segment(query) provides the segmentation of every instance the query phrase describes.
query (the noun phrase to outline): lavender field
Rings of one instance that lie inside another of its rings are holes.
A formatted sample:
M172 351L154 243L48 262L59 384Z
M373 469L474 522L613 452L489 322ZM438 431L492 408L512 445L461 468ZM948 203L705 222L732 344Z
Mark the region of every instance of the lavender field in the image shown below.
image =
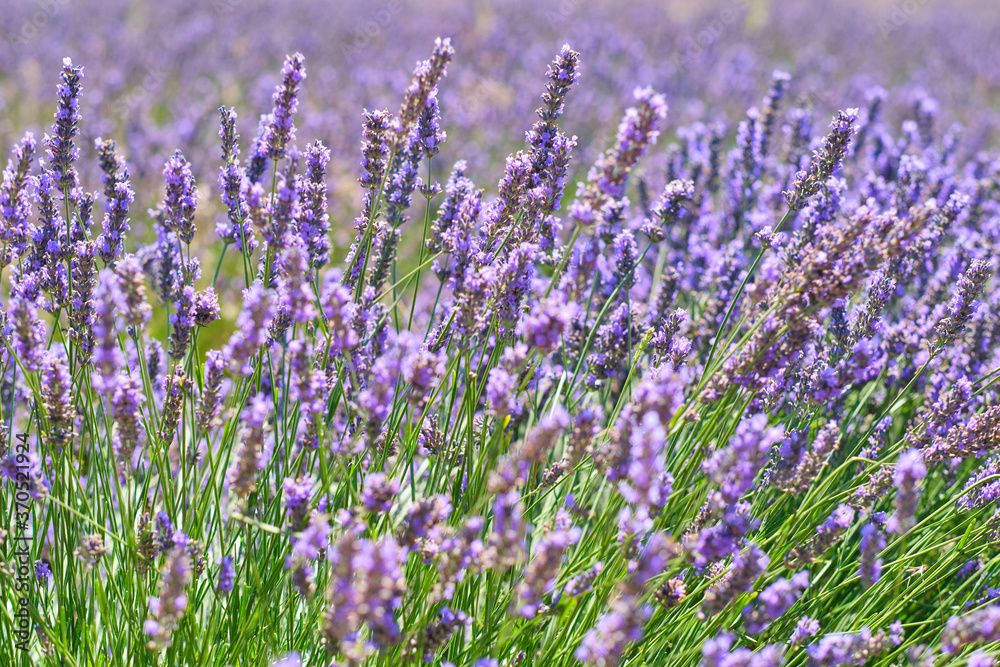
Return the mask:
M593 0L479 2L188 0L5 0L0 18L0 665L281 667L386 666L996 667L1000 650L1000 179L1000 9L994 0L656 2Z

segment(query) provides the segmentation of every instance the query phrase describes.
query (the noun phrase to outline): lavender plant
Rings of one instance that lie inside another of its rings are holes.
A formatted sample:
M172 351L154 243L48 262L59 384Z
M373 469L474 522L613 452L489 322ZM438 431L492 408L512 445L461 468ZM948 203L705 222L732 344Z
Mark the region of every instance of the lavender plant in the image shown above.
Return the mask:
M873 88L867 106L837 111L829 127L809 104L793 105L797 78L775 70L761 102L725 122L673 124L666 95L646 85L635 86L603 150L583 164L570 120L589 77L587 56L565 44L536 79L542 102L521 146L498 164L495 189L464 160L436 166L450 146L447 91L461 75L462 53L441 37L415 68L398 110L371 109L357 116L355 158L308 138L299 103L316 79L301 52L287 57L253 141L241 144L235 108L219 108L221 159L199 166L179 150L164 154L156 190L142 191L113 140L95 143L104 190L90 193L78 135L88 133L80 96L102 73L64 61L44 157L32 132L13 147L0 190L0 228L4 277L0 362L0 504L12 521L0 536L0 655L4 664L185 665L755 665L987 665L1000 642L998 490L1000 323L992 280L1000 204L1000 163L984 152L962 155L957 133L939 128L939 105L926 95L900 120L879 115L886 91ZM330 190L329 165L359 157L358 185ZM357 203L352 228L331 212L331 193ZM218 168L218 202L199 175ZM97 203L106 210L101 230L92 225Z

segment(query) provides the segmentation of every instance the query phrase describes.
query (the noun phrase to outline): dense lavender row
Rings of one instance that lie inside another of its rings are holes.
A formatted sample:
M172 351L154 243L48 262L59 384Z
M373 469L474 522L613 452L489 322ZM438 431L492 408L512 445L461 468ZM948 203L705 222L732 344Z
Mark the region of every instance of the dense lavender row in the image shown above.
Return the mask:
M457 160L442 185L429 167L453 141L440 103L462 61L445 38L414 71L397 111L365 110L354 240L343 253L332 246L328 176L333 151L302 129L299 102L314 80L302 53L288 56L253 140L238 136L236 109L218 109L217 186L223 206L213 229L204 230L204 172L179 149L163 158L156 205L143 214L129 164L111 139L94 144L102 188L88 192L80 99L90 78L68 57L62 65L54 124L43 138L27 132L12 150L0 189L2 257L8 284L2 316L3 508L13 516L19 497L30 498L30 655L45 664L172 665L706 665L995 665L988 643L1000 640L997 580L1000 414L996 401L1000 317L992 284L1000 213L1000 161L970 148L925 94L899 124L883 114L893 95L875 85L832 118L799 102L796 78L778 69L737 121L673 123L664 93L637 86L606 148L583 167L562 118L587 86L586 57L565 45L548 67L537 116L489 197L470 162ZM3 545L2 663L19 665L17 539L13 522ZM244 289L234 328L220 320L219 276L234 276Z

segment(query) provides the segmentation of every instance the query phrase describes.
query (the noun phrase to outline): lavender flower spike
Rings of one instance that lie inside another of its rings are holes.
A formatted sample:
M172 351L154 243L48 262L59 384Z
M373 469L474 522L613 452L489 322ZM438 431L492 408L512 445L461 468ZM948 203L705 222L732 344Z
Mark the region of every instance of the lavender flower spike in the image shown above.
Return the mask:
M13 329L13 347L19 361L26 371L37 371L41 366L46 348L45 329L43 322L39 320L37 309L33 301L21 296L16 295L11 298L6 315Z
M71 58L63 59L63 68L60 76L61 82L58 88L59 102L52 130L52 136L46 136L44 141L47 146L51 168L55 175L56 185L64 191L70 191L77 187L79 180L75 165L79 155L79 149L75 147L73 139L79 133L81 80L83 76L83 66L73 66Z
M223 596L227 595L233 590L235 582L236 574L232 556L223 556L219 562L219 570L217 588L218 593Z
M927 474L927 469L920 451L912 449L900 454L893 477L893 482L896 489L896 494L894 500L895 514L887 520L887 528L890 532L902 535L911 529L915 524L914 514L920 498L921 491L920 484Z
M837 171L848 151L851 138L857 131L858 108L850 108L839 113L830 124L831 131L828 135L823 146L814 153L808 171L801 171L797 174L791 190L784 193L786 201L791 209L796 210L803 208L806 204L807 200L819 191L830 177Z
M758 634L766 630L769 624L780 618L793 606L800 596L802 591L809 586L809 571L799 571L789 579L781 578L762 591L753 605L748 605L742 609L742 615L747 632L751 634Z
M273 292L264 288L259 280L243 292L243 310L237 319L235 331L223 349L223 355L227 359L231 370L244 376L248 376L253 372L252 359L268 338L268 329L276 314L276 306Z
M982 293L985 284L992 274L992 268L989 262L975 259L959 279L956 288L956 293L948 308L948 313L936 326L937 339L936 346L938 350L957 339L960 333L964 331L967 323L975 312L974 302Z
M431 59L417 63L412 81L406 91L403 103L397 118L394 123L395 138L392 151L398 154L405 145L411 130L417 123L427 104L427 100L440 81L446 74L447 67L455 52L448 38L436 38Z
M886 535L875 522L870 522L861 527L861 533L859 575L865 588L869 588L879 581L881 574L883 560L877 556L886 548Z
M624 193L626 181L632 170L650 146L655 144L659 134L658 122L666 117L668 107L663 96L649 88L636 88L634 92L636 106L627 110L619 126L615 146L599 157L588 174L587 184L579 186L578 199L571 207L570 214L579 225L591 226L597 222L602 210L609 201L619 199Z
M163 173L166 183L166 196L163 203L165 208L164 223L167 229L176 232L186 244L190 244L194 238L195 227L193 222L195 210L197 203L197 192L190 162L186 160L179 149L173 156L167 160Z
M157 597L150 598L149 603L150 618L145 622L144 631L150 638L146 646L151 650L163 650L171 645L173 632L177 629L187 610L188 602L186 587L191 583L192 577L191 561L183 546L178 545L170 551L163 571Z
M250 253L256 248L258 243L251 224L246 192L249 188L249 182L246 170L239 162L240 149L238 144L239 136L236 132L236 111L223 106L219 109L221 117L221 127L219 135L222 140L223 154L222 152L223 165L220 169L218 181L221 198L227 209L228 224L220 221L216 225L216 233L225 241L232 244L242 253L245 246Z
M18 255L23 255L34 232L30 219L32 211L31 199L34 182L29 173L36 150L36 143L33 133L27 132L20 144L13 149L11 158L3 172L2 183L0 187L0 242L11 245Z
M282 69L282 83L277 86L273 95L274 107L263 138L267 157L276 160L283 158L287 151L288 144L295 140L295 128L293 122L293 116L297 109L299 86L306 77L304 57L300 52L287 56Z
M783 647L779 645L766 645L758 653L752 653L750 649L744 648L732 648L734 636L727 633L723 633L705 642L702 648L703 663L701 667L778 667L784 663Z
M1000 605L992 605L963 616L953 616L949 618L942 639L942 650L945 654L952 655L959 652L963 647L979 642L994 642L1000 640Z

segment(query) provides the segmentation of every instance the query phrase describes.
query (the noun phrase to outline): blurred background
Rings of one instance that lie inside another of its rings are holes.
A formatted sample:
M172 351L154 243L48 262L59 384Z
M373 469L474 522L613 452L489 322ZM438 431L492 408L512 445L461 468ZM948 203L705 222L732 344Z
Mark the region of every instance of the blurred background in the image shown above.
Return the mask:
M572 0L510 0L500 3L402 0L1 0L0 23L0 146L6 152L25 130L43 131L51 121L60 64L65 55L85 66L82 137L116 138L139 182L159 174L165 159L178 147L194 162L203 188L212 189L218 167L218 106L236 106L245 145L252 139L260 113L268 112L284 55L299 50L306 56L308 75L297 121L299 145L319 138L333 149L334 198L345 203L359 198L355 186L363 108L397 108L415 62L428 56L435 36L451 36L457 54L441 91L442 118L449 137L437 165L443 177L455 159L468 159L475 180L494 185L503 171L502 157L516 149L535 118L547 64L564 42L582 53L583 76L569 98L563 124L568 134L579 134L578 170L608 144L633 87L647 84L667 94L670 105L667 133L696 119L734 123L766 93L771 71L777 67L792 73L789 105L807 105L822 119L847 106L865 106L864 91L876 83L891 91L886 109L901 113L925 96L938 101L943 123L963 122L970 146L993 141L998 125L997 91L1000 86L1000 5L994 0L922 0L819 3L795 1L727 0L703 2Z

